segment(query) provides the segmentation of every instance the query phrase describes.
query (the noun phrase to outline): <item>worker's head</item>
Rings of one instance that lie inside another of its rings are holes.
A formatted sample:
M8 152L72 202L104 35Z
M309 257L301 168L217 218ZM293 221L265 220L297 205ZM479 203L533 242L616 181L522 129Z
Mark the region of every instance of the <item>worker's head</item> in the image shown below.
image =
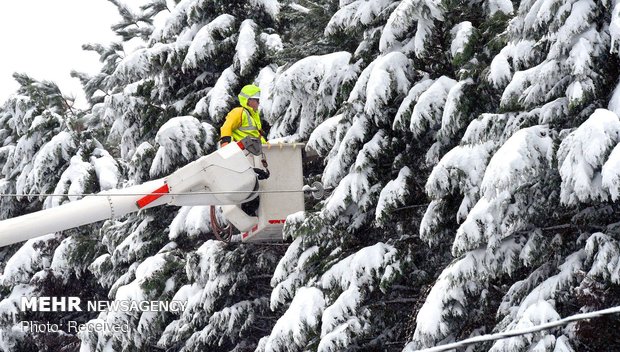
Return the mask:
M254 85L247 85L242 88L240 93L238 97L240 104L244 107L248 107L254 109L252 110L257 110L258 108L260 96L260 88Z
M259 103L259 99L253 98L249 98L247 104L248 106L255 110L258 110Z

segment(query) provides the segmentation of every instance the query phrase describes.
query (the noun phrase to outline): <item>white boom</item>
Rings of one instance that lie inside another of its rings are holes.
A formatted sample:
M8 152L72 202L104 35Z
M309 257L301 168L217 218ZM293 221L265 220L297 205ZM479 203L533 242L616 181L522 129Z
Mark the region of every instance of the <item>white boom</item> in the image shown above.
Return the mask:
M46 234L57 232L108 219L119 218L133 212L165 204L181 206L210 205L226 205L224 213L227 219L241 231L258 233L262 223L273 225L269 221L246 215L237 205L249 201L258 196L259 184L254 169L243 142L232 143L179 169L167 177L131 187L106 191L55 207L9 219L0 222L0 247L23 241ZM301 160L300 147L296 153L290 154L291 148L283 148L279 146L286 156L285 161L272 154L272 159L286 168L292 167L294 177L299 180L292 181L292 185L302 187ZM303 194L291 194L294 206L289 206L278 214L279 236L287 214L303 210ZM271 176L272 182L262 181L268 186L282 181L281 175L289 175L291 168ZM258 215L271 213L264 208L274 205L266 196L266 202L261 201ZM274 226L267 229L270 236L267 240L273 240ZM292 199L284 199L287 206ZM251 240L247 234L242 240ZM289 159L294 159L292 166Z

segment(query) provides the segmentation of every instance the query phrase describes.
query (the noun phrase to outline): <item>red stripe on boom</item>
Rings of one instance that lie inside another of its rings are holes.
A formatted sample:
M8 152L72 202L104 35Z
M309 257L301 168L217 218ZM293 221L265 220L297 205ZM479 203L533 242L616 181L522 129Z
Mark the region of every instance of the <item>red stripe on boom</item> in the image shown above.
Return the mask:
M141 198L136 202L137 206L141 209L145 207L147 205L156 200L162 196L166 193L169 193L169 188L167 184L164 184L164 185L157 189L153 192L152 193Z
M269 224L283 224L287 221L284 219L280 220L268 220Z
M246 149L245 148L244 144L240 141L238 142L237 143L237 144L240 148L242 150Z

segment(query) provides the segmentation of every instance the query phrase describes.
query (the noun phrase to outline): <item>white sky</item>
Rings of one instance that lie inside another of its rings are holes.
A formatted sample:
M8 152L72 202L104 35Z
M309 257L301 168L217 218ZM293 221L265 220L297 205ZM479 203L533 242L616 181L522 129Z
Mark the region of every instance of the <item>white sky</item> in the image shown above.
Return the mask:
M19 87L11 75L15 72L25 73L38 80L56 81L64 95L77 96L79 105L83 106L85 102L81 90L79 80L71 78L70 71L74 70L94 74L100 69L99 56L95 53L83 51L81 45L87 43L108 43L116 39L110 27L120 19L114 5L105 0L17 0L3 3L0 15L0 104Z

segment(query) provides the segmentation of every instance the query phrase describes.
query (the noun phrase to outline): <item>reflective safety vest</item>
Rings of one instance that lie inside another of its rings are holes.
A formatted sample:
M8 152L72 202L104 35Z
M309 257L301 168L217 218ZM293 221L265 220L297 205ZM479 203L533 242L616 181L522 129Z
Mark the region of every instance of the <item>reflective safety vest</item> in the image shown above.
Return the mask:
M236 129L232 130L232 137L234 141L239 141L246 137L250 136L256 138L260 138L264 144L265 140L261 135L262 125L259 114L257 113L252 114L248 109L244 108L235 108L231 113L239 114L240 113L234 110L240 110L241 125Z
M261 131L262 125L259 114L256 112L253 113L249 108L238 107L230 111L226 117L226 121L221 128L221 136L223 137L230 136L233 141L238 141L248 136L256 138L260 138L262 143L267 143L263 136L261 136Z

